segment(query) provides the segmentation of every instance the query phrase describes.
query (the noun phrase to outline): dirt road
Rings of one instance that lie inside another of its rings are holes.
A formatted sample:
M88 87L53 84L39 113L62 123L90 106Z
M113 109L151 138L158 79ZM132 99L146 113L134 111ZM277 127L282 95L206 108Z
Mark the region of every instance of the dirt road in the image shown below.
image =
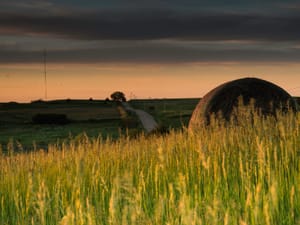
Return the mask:
M131 107L128 103L124 102L125 103L122 103L126 111L130 111L136 113L136 114L139 118L143 126L147 133L148 133L156 129L158 126L157 122L154 120L153 116L152 116L148 113L144 111L139 109L135 109Z

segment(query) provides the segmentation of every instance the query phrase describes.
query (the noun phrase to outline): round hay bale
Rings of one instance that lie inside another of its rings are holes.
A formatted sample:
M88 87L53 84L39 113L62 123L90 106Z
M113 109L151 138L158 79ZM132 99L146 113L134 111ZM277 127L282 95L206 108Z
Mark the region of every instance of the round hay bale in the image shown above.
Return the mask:
M248 106L252 98L254 101L254 107L259 110L263 115L270 114L275 115L277 109L285 111L289 109L296 111L296 104L292 97L282 88L270 82L256 78L244 78L231 81L223 84L215 88L209 92L200 100L193 113L189 123L189 129L193 129L203 124L209 124L211 115L219 115L228 121L231 118L234 108L238 106L238 100L240 96L243 98L243 104Z

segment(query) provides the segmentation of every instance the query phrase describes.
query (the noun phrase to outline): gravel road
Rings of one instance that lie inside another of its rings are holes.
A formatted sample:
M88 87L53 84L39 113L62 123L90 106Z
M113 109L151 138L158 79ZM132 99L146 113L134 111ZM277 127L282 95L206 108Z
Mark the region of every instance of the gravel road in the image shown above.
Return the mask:
M131 107L128 103L124 102L122 104L126 111L130 111L136 113L136 114L139 118L143 126L147 133L148 133L156 129L158 126L157 122L154 120L153 116L148 113L144 111L139 109L135 109Z

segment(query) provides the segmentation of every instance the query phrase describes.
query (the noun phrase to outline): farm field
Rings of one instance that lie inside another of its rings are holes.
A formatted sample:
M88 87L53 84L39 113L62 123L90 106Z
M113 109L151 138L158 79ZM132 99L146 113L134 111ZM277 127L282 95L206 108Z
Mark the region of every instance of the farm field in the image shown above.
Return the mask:
M104 137L110 136L112 138L116 138L119 136L121 124L121 118L116 106L112 103L108 103L104 101L66 100L58 100L60 101L38 102L28 104L6 103L0 104L0 142L2 146L6 146L10 142L15 145L15 147L30 149L34 144L36 148L43 148L47 147L49 143L55 143L69 138L73 138L84 133L91 137L96 137L101 134ZM70 122L63 124L47 124L33 123L32 118L38 114L58 114L65 115Z
M133 137L143 132L140 122L136 116L131 113L127 113L112 102L108 102L101 100L57 100L48 102L38 101L31 103L0 103L0 144L5 151L8 144L19 150L26 150L43 148L47 148L48 144L52 144L85 135L92 138L102 136L104 139L108 137L114 140L123 135L128 135ZM159 124L159 128L163 131L174 130L180 130L187 127L193 111L200 99L193 98L191 99L154 99L132 100L128 102L132 107L143 110L151 114ZM32 122L32 117L37 114L61 114L66 115L70 122L65 124L36 124ZM295 100L300 104L300 98L296 97Z
M246 120L238 126L234 124L212 124L209 128L203 127L192 133L185 130L173 130L168 134L162 135L141 136L131 140L124 136L114 141L100 138L79 137L62 144L50 145L48 151L34 151L22 153L16 153L11 150L8 154L0 154L0 224L69 224L211 224L298 224L300 220L300 114L290 114L278 115L277 119L254 117L254 124L247 124Z
M104 138L109 137L116 140L121 135L128 135L134 136L142 132L141 125L135 115L123 115L118 108L116 104L99 100L58 100L46 102L38 101L30 104L4 103L0 104L0 143L3 149L7 149L7 144L9 143L19 150L37 148L45 148L51 143L61 142L67 139L74 138L84 133L90 137L96 137L100 135ZM172 129L178 129L187 125L193 110L199 99L163 99L159 100L133 100L128 102L134 107L147 111L154 116L161 126ZM66 115L70 122L65 124L36 124L32 122L32 117L37 114L61 114Z

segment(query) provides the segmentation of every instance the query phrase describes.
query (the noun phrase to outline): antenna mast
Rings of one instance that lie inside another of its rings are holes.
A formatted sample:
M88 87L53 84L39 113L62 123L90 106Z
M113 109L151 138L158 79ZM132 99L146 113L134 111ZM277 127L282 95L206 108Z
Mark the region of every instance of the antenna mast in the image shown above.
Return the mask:
M44 55L43 53L44 57L44 78L45 92L45 101L47 98L47 69L46 65L47 61L46 62L47 58L46 60L47 54L47 52L45 48L44 51Z

